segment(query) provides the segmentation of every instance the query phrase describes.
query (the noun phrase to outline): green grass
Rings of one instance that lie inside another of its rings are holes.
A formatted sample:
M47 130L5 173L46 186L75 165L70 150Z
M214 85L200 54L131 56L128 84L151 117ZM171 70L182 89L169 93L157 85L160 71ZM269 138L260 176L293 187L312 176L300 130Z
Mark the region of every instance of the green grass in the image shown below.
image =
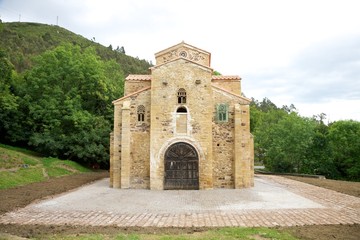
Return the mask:
M224 228L217 231L217 232L220 236L224 237L223 239L257 239L253 237L256 236L258 240L259 238L278 239L290 240L297 239L287 233L281 232L280 232L274 229L264 228Z
M41 154L35 152L24 148L16 147L3 144L0 143L0 148L4 148L10 150L16 151L17 153L21 153L28 154L35 157L41 157Z
M77 163L69 160L61 160L54 158L43 158L42 160L42 164L46 169L47 173L49 177L56 177L66 175L77 172L90 172L90 170L89 169L84 167Z
M68 160L62 160L61 163L62 164L77 170L77 171L82 172L90 172L91 170L75 162Z
M29 166L34 166L40 163L39 162L39 161L35 159L28 157L23 157L23 160L24 164L31 165Z
M73 174L76 173L90 172L91 170L75 162L68 160L62 160L55 158L46 158L40 157L40 155L34 152L28 150L0 144L0 189L5 189L28 184L35 182L44 181L50 178Z
M294 240L298 239L288 233L273 229L261 227L262 228L252 228L232 227L228 227L219 229L200 232L179 234L160 234L162 233L154 234L127 234L123 233L117 234L88 234L66 235L61 235L43 236L39 239L49 238L59 240L87 239L94 240L184 240L188 239L199 240L217 240L219 239L224 240L237 239L254 240L258 239L263 240L263 239Z
M67 175L71 175L72 172L65 169L59 168L48 168L47 171L48 176L51 177L58 177Z
M39 162L40 156L35 153L25 149L22 149L0 144L0 169L7 169L16 168L23 164L34 165L38 164Z
M43 173L41 168L33 168L25 169L21 168L21 169L14 171L4 171L0 172L0 189L5 189L22 185L24 185L35 182L43 181L44 179Z

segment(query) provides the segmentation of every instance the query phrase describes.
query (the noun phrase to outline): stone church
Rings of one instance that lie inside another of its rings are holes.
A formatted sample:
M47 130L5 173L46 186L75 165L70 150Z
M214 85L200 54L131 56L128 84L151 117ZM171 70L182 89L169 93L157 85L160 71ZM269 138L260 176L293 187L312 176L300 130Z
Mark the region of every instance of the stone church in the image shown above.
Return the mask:
M249 110L250 99L241 96L241 78L237 76L216 76L210 66L211 54L206 51L182 42L176 45L161 51L155 54L156 65L150 68L150 75L130 75L125 79L124 96L114 101L114 128L111 134L110 159L110 186L116 188L136 188L160 190L167 189L201 189L224 188L244 188L253 186L254 171L253 166L253 138L250 132L250 114Z

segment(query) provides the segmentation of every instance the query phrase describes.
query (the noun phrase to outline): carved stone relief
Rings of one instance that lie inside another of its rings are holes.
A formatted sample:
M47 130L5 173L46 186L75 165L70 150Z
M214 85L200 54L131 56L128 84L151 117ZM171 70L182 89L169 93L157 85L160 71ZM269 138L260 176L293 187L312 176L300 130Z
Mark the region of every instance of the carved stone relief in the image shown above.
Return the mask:
M162 57L164 63L176 58L179 57L187 58L188 59L195 62L200 62L206 59L203 53L189 49L174 49L163 55L165 56Z

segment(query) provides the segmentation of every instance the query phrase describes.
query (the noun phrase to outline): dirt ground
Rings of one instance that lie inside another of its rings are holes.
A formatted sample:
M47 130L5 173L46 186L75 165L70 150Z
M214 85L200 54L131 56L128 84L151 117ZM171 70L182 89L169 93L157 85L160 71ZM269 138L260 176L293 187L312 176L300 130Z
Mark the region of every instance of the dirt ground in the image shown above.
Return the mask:
M25 206L35 201L54 195L71 190L80 186L108 176L108 172L97 172L95 173L90 173L74 175L59 178L51 179L45 182L35 183L24 186L6 190L0 190L0 214L14 210ZM156 228L152 227L144 228L135 227L127 228L122 228L114 226L98 227L91 227L64 225L65 226L45 225L26 225L0 224L0 239L2 233L28 238L56 234L71 234L94 233L106 234L127 233L151 233L174 234L191 233L205 231L209 228ZM353 225L333 225L311 226L287 227L279 227L278 229L282 231L288 231L293 235L301 239L317 239L321 240L336 239L356 240L360 239L360 225L357 224ZM356 182L350 182L298 177L288 177L293 179L344 193L358 197L360 196L360 183Z
M309 177L285 176L288 178L310 184L328 189L335 190L335 191L350 195L357 197L360 197L360 182L353 182L334 180L328 179L308 178Z
M71 175L57 178L53 178L43 182L34 183L23 186L12 188L10 189L0 190L0 214L14 210L18 208L24 207L29 204L36 200L39 200L49 196L59 194L73 189L81 186L88 183L107 177L109 175L107 171L102 171L100 172L95 172L79 174Z

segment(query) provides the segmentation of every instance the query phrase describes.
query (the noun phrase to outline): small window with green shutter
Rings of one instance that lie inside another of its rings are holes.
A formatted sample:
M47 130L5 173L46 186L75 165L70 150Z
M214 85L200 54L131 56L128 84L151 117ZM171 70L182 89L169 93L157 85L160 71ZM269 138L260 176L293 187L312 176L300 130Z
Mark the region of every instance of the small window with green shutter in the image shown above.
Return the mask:
M217 116L217 121L220 122L228 122L228 105L226 104L217 104L217 112L216 110Z

